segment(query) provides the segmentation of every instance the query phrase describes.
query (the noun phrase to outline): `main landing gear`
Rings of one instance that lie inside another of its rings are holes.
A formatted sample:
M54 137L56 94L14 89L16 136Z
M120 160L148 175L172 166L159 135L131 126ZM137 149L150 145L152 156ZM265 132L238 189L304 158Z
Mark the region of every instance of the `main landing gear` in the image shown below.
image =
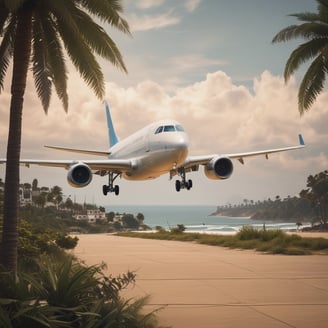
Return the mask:
M117 177L121 175L119 173L115 174L111 172L109 172L109 180L108 185L103 185L103 193L105 196L109 193L115 192L115 195L119 195L119 186L117 185L114 186L114 182Z
M177 172L180 177L181 177L181 182L180 180L176 180L175 185L176 190L178 193L181 189L185 189L189 190L191 189L193 185L192 180L186 180L186 173L184 168L179 168Z

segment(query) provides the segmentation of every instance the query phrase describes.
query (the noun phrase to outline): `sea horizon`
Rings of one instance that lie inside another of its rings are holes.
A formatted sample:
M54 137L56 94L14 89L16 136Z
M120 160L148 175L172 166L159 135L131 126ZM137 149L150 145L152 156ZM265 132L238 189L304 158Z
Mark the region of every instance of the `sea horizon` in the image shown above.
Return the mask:
M144 223L153 229L160 226L165 229L169 229L178 225L179 224L183 224L186 228L186 232L217 233L233 234L237 232L244 226L252 226L257 229L280 229L286 231L292 231L297 229L296 221L294 222L279 222L265 219L261 220L255 220L243 217L233 217L210 215L216 212L217 208L217 205L159 205L109 205L105 207L107 212L123 213L136 215L141 212L144 216Z

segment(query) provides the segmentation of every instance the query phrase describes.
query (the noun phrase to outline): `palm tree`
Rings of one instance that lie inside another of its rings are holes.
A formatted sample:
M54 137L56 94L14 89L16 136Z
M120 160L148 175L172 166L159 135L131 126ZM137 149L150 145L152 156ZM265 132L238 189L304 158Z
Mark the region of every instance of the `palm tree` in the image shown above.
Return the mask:
M19 163L21 144L21 131L23 103L28 70L30 65L34 78L37 93L42 103L43 109L47 114L53 85L66 112L68 108L67 79L68 72L65 61L65 51L85 82L91 87L98 98L102 99L104 95L104 76L94 55L98 55L108 60L120 69L127 72L121 55L116 45L103 28L94 21L93 17L112 26L122 32L129 34L129 24L120 16L123 11L120 0L61 0L51 1L29 0L0 0L0 93L4 87L4 79L11 60L13 64L11 91L10 116L5 183L4 214L1 255L0 263L16 273L17 265L17 214L19 171Z
M328 52L328 0L316 0L318 3L318 13L301 13L289 15L295 17L304 23L297 25L292 25L280 31L272 40L273 43L284 42L298 38L303 38L306 42L302 44L292 52L285 66L284 75L286 83L292 74L298 69L300 65L309 60L314 59L307 70L300 85L298 95L298 106L300 114L303 115L305 111L309 110L312 105L324 87L324 83L328 72L328 62L327 58Z

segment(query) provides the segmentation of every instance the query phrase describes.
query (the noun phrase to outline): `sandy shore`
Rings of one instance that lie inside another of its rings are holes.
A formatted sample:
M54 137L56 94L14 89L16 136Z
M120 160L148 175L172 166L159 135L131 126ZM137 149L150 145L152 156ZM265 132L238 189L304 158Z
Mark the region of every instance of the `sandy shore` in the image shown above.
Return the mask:
M125 297L139 297L151 294L151 300L146 310L163 307L158 314L161 324L177 328L248 327L317 327L327 327L328 317L328 257L322 255L300 256L267 255L251 251L231 250L223 248L179 242L138 239L105 235L78 235L80 241L74 253L89 264L96 264L103 261L108 264L109 272L115 275L129 270L137 272L137 284L126 292Z
M309 237L320 238L324 238L328 239L328 232L315 232L307 231L309 232L304 232L300 231L302 232L293 232L290 234L296 234L301 236L302 237Z

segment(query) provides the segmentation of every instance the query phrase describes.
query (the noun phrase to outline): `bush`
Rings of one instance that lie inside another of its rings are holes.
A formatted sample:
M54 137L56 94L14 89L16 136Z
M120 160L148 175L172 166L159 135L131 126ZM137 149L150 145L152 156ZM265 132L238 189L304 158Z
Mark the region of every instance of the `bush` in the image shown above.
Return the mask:
M177 224L177 226L173 228L170 229L171 233L176 234L180 234L184 232L186 228L185 227L183 224Z
M87 327L91 328L102 327L119 327L124 328L137 327L154 328L158 326L154 312L144 314L143 307L147 302L147 298L127 301L121 298L120 292L134 282L135 274L130 272L114 278L103 273L104 266L88 266L73 261L71 257L66 257L66 261L58 261L53 258L40 261L38 272L27 274L19 271L17 277L8 272L0 271L0 288L1 292L0 305L0 327L31 327L35 328L44 327Z
M62 248L67 250L70 249L74 249L77 245L79 239L77 238L79 237L72 237L68 235L64 234L59 234L56 239L55 241L58 246Z

